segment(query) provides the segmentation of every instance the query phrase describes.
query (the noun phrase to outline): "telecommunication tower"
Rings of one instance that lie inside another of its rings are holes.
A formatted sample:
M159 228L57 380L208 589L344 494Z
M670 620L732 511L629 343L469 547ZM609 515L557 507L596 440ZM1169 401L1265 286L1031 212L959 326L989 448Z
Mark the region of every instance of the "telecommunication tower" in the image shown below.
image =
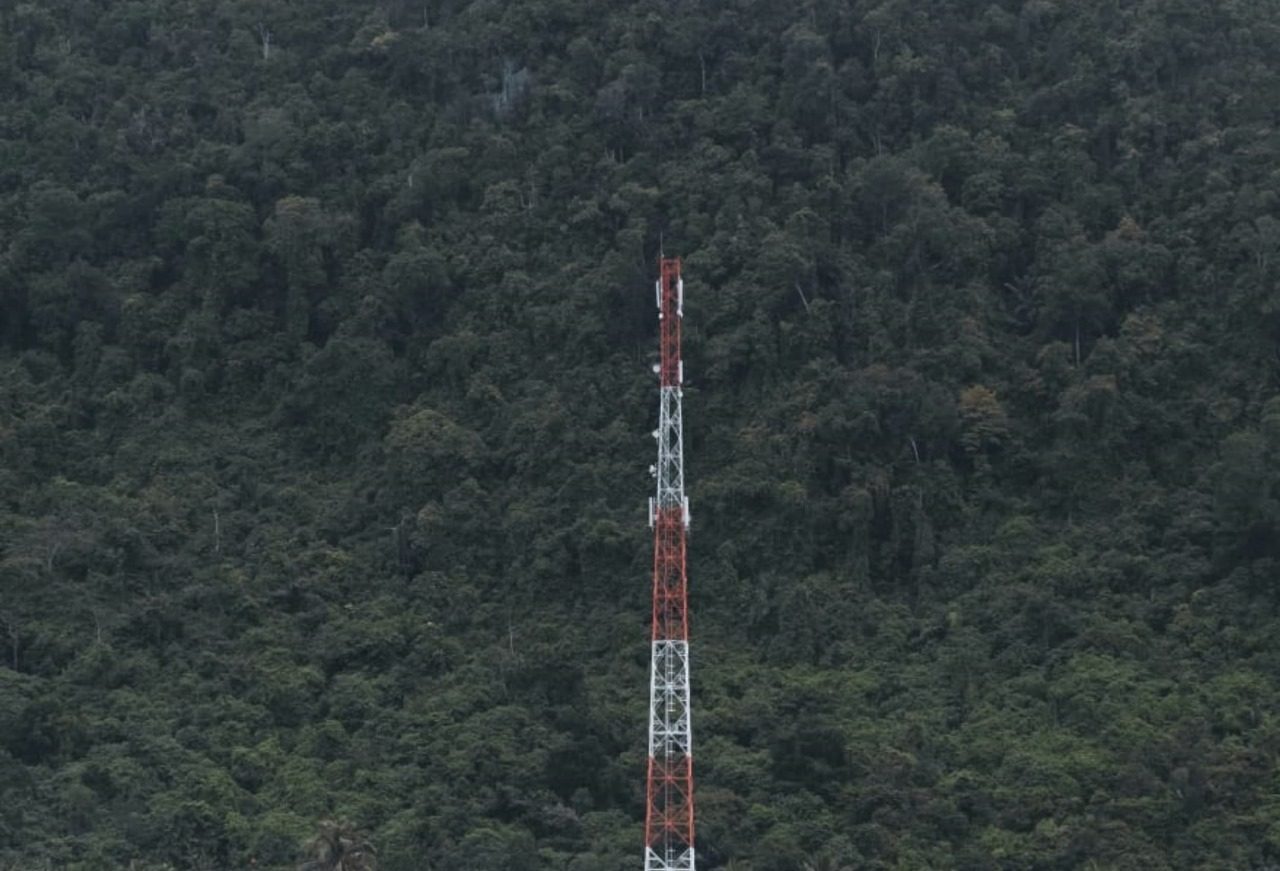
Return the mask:
M690 519L688 501L684 492L682 398L681 326L683 315L683 287L680 258L660 258L660 277L655 287L660 329L660 361L655 368L660 380L659 426L654 432L658 447L656 496L649 501L649 523L654 532L654 545L651 662L644 871L695 871L693 769L687 603L686 536Z

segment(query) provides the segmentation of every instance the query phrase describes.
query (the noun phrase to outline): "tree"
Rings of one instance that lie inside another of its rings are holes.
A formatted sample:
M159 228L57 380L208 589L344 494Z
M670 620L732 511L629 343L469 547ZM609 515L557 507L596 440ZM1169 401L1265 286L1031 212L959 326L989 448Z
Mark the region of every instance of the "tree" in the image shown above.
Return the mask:
M298 866L298 871L377 871L376 851L365 836L349 822L329 819L321 821L317 834L308 842L304 848L309 857Z
M284 320L287 332L296 339L305 337L310 327L312 307L320 291L326 283L325 251L339 240L341 221L327 213L316 198L289 196L276 201L273 215L264 224L267 247L283 268L288 287L284 307Z
M184 261L188 280L197 286L205 309L216 315L221 315L227 302L241 297L258 277L259 246L254 237L259 228L252 209L245 204L222 198L182 199L172 206L177 215L171 217L168 232L175 242L185 245Z
M854 867L828 855L822 855L805 861L803 867L803 871L854 871Z

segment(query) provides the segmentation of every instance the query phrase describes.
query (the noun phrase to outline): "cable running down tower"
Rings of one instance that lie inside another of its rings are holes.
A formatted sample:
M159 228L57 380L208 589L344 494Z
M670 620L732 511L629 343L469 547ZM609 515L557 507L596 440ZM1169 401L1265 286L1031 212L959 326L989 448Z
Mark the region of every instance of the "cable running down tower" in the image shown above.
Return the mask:
M690 519L688 501L684 493L682 395L681 325L683 316L683 289L680 258L661 258L656 293L660 331L660 361L656 368L660 383L659 427L654 433L658 446L656 497L650 500L649 521L654 533L654 551L649 731L644 871L695 871L693 778L687 604L686 537Z

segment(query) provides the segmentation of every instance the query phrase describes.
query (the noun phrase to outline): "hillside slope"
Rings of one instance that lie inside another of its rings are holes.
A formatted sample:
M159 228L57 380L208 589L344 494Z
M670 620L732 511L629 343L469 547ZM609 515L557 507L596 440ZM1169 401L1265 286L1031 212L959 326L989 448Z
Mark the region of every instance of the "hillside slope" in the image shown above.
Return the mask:
M1256 869L1280 863L1280 619L1275 588L1280 541L1280 4L999 0L519 1L41 0L0 10L0 868L291 868L321 818L344 817L369 834L384 871L624 871L640 855L649 548L645 518L656 404L651 283L660 246L685 261L688 474L701 867L788 871L823 860L863 869Z

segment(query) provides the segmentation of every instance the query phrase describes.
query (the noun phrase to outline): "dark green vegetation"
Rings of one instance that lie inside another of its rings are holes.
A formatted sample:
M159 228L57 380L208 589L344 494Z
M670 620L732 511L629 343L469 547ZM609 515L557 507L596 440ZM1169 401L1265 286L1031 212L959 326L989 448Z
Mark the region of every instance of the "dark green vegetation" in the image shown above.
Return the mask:
M1280 529L1280 6L1274 0L658 2L431 0L42 0L1 4L0 59L0 864L20 868L292 868L323 817L344 817L369 835L383 871L625 871L639 859L649 553L645 516L656 409L652 281L659 244L686 257L688 425L701 865L788 871L807 861L870 869L1262 869L1280 861L1280 614L1276 613Z

